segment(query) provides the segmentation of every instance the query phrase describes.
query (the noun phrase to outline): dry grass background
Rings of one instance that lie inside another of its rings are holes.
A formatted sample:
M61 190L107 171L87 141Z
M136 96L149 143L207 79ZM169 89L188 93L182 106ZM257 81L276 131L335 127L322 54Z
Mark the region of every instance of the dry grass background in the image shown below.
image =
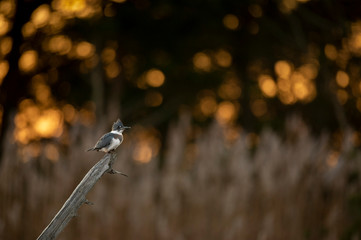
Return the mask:
M130 132L118 151L118 158L114 168L130 174L129 178L111 175L104 175L87 197L96 204L92 206L84 205L58 239L138 239L150 240L173 239L177 240L190 239L279 239L361 239L361 180L359 176L361 169L361 154L350 146L338 153L330 147L330 139L327 135L313 137L306 126L295 117L290 120L282 137L269 130L264 130L255 148L245 133L230 141L226 136L227 129L215 123L202 133L196 133L188 117L182 117L177 124L170 126L163 152L146 164L138 164L131 160L136 143ZM59 161L54 164L43 157L23 163L18 156L18 146L10 143L6 146L7 152L3 156L0 168L0 239L35 239L49 222L88 170L102 157L101 153L86 153L82 150L94 143L94 133L75 126L69 136L75 147L63 152ZM102 125L97 131L98 135L105 129ZM12 136L9 130L8 140Z

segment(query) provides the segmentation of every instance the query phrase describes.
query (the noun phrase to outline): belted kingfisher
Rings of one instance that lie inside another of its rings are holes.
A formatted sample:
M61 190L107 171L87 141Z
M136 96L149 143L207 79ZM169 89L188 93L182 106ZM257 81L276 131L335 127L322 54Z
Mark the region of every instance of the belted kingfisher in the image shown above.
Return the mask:
M125 126L124 126L122 122L118 119L113 125L112 127L112 131L105 134L100 138L93 148L88 149L87 151L101 151L107 153L113 151L121 144L123 140L123 136L122 133L125 129L129 129L131 127Z

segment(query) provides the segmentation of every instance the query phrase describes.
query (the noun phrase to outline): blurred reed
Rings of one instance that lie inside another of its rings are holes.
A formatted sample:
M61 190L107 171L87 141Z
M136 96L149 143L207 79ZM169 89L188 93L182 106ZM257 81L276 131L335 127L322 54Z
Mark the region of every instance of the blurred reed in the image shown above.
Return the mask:
M96 205L81 207L78 217L72 220L58 239L138 239L148 240L175 239L262 239L360 239L360 232L357 228L361 218L352 211L361 209L360 190L361 155L359 151L338 152L330 147L330 137L326 134L319 137L312 136L307 127L298 118L291 118L282 137L271 130L266 130L253 142L246 133L240 133L232 140L227 139L227 128L214 123L206 131L199 133L192 124L189 117L183 115L177 123L170 126L163 151L146 164L139 164L132 160L132 154L137 143L130 133L118 150L118 158L114 168L127 173L129 178L106 174L95 186L87 198ZM43 158L23 163L19 160L16 145L8 144L0 166L0 239L35 239L49 222L91 166L103 156L99 153L88 154L82 151L95 142L90 132L78 126L71 132L73 147L60 155L60 160L54 163ZM98 126L100 134L104 126ZM12 139L10 130L7 139Z

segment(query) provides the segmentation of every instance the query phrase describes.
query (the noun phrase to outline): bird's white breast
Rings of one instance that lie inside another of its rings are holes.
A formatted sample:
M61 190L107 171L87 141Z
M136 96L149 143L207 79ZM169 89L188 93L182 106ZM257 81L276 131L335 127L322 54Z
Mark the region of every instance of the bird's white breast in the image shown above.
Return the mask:
M114 138L113 138L108 148L108 152L109 151L116 149L121 143L120 139Z

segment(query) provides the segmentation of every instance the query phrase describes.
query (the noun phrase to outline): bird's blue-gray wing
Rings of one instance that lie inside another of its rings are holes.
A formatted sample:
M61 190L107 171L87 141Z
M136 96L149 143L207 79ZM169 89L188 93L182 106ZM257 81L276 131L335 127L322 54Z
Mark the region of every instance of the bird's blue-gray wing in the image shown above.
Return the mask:
M113 137L113 134L109 133L108 133L104 135L98 140L98 141L94 147L95 150L101 149L108 146L108 144L109 146Z

